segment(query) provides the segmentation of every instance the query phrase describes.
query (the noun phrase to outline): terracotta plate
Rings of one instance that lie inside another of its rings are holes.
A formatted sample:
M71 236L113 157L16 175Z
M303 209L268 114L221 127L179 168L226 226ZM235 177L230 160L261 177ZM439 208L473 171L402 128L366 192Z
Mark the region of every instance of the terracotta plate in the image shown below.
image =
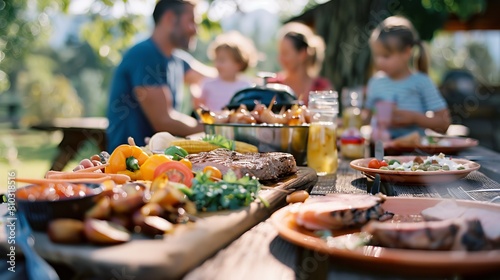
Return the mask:
M293 204L283 208L273 214L271 220L277 229L280 236L294 244L329 255L347 262L351 262L360 267L371 267L387 271L409 273L413 275L432 274L459 274L486 273L500 269L500 250L495 250L475 252L453 251L434 251L394 249L372 246L366 246L356 249L341 249L329 247L323 239L315 236L313 232L305 229L297 225L294 220L294 216L291 211ZM387 201L382 205L385 210L401 215L412 215L419 214L422 210L433 206L443 199L398 197L388 197ZM458 205L463 206L487 209L500 212L500 205L469 201L457 201ZM334 236L346 234L341 232L334 232Z
M408 153L417 151L421 153L434 154L442 153L447 154L455 154L465 149L477 146L478 144L478 140L470 138L458 137L447 137L431 136L436 142L442 139L446 139L450 144L449 146L433 145L422 145L414 146L394 145L390 143L384 147L385 154L390 155L396 155L404 153Z
M478 163L463 159L453 159L454 162L463 164L466 168L465 170L445 171L425 171L423 172L407 171L383 170L368 168L368 162L374 158L364 158L351 161L350 166L354 169L361 171L369 176L375 176L375 174L379 174L382 180L401 184L418 185L422 185L451 182L466 177L471 172L479 169L481 167ZM384 159L395 159L403 163L413 160L416 156L388 156Z

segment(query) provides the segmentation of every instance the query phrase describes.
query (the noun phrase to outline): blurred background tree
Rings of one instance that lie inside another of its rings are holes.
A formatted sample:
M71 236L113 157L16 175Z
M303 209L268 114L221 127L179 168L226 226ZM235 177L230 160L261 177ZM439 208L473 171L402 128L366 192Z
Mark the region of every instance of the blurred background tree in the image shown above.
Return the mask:
M20 0L12 1L0 0L0 100L4 103L22 104L24 111L23 125L29 125L39 120L49 120L54 117L65 116L103 116L107 105L107 91L114 67L120 61L122 53L151 29L151 15L136 14L129 0L95 0L79 15L68 15L68 17L81 18L79 25L67 27L77 29L57 48L50 46L49 41L54 29L59 28L68 22L56 22L57 17L68 13L72 0ZM367 41L372 29L385 17L395 14L403 14L412 20L423 39L430 40L442 26L450 14L456 14L462 21L486 10L488 0L414 0L410 1L388 0L327 1L323 0L281 0L269 1L269 5L275 5L279 11L277 15L264 10L244 10L250 2L245 0L207 0L200 18L198 43L192 54L203 62L210 63L206 55L206 49L210 41L217 35L230 29L240 29L255 42L262 55L258 70L278 71L277 50L274 33L281 23L290 20L306 21L326 40L327 50L322 74L330 79L337 89L365 83L370 75L370 52ZM469 59L476 59L488 64L488 57L484 55L479 45L471 49ZM149 0L136 0L141 4L155 4ZM489 67L477 67L488 75ZM122 11L118 16L112 12L118 8ZM66 110L65 103L69 104L74 110ZM292 18L302 12L301 16Z
M337 89L351 86L364 85L372 74L370 49L368 43L369 36L376 25L386 18L393 15L403 15L411 20L418 32L422 40L428 41L432 39L436 31L442 27L451 14L457 15L460 20L466 20L472 16L485 11L487 6L487 0L414 0L410 1L388 0L369 0L349 1L333 0L312 8L307 12L297 17L291 19L305 22L314 27L318 34L324 38L327 45L323 75L329 78Z

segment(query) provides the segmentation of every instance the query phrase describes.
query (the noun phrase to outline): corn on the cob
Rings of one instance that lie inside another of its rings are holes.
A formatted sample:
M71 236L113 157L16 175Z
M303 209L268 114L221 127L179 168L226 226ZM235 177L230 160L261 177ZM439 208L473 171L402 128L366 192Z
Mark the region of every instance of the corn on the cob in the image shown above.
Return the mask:
M244 153L256 153L258 152L258 148L255 146L244 142L236 141L235 142L235 149L237 152Z
M208 152L220 148L219 146L204 141L198 140L187 140L181 139L183 140L177 140L171 141L171 145L180 147L187 151L189 154L193 154L203 152ZM246 143L238 141L235 141L235 151L242 153L259 152L256 146Z

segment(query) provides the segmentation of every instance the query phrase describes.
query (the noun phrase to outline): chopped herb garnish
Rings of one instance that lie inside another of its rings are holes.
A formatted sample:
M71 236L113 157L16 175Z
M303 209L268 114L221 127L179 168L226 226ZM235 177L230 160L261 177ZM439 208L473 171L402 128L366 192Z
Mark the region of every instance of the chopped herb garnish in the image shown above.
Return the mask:
M231 170L224 175L222 180L214 182L215 181L210 180L209 174L201 172L197 173L193 181L193 185L191 189L192 193L189 197L196 205L198 211L215 211L228 209L232 210L247 206L257 198L267 207L270 205L258 195L261 186L258 180L247 175L239 179L234 172Z

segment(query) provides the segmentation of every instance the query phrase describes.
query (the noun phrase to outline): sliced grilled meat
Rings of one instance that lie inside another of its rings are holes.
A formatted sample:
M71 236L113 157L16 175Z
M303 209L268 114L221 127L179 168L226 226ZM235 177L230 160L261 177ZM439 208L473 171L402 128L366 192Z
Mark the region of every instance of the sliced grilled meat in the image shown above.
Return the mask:
M385 200L385 196L381 195L337 194L332 194L322 197L314 197L310 198L300 206L296 215L296 220L299 225L311 230L320 230L327 229L331 230L344 228L361 226L372 220L381 218L385 213L381 205Z
M392 248L407 249L430 250L461 250L474 251L491 249L491 245L485 235L480 222L476 219L471 220L461 219L451 219L451 220L410 223L387 223L372 221L362 228L362 231L372 234L372 244Z
M500 225L498 221L500 221L500 214L499 212L478 208L471 207L473 208L461 207L453 200L445 200L432 207L426 209L422 211L423 217L427 220L441 220L457 218L474 219L479 220L486 236L496 248L500 248Z
M243 154L225 149L217 149L212 151L189 155L186 158L192 162L193 166L193 171L201 171L206 166L214 166L220 169L222 173L226 173L230 169L234 171L239 177L248 174L257 178L262 181L274 180L297 172L297 167L294 157L290 154L277 152L261 153L247 153Z

